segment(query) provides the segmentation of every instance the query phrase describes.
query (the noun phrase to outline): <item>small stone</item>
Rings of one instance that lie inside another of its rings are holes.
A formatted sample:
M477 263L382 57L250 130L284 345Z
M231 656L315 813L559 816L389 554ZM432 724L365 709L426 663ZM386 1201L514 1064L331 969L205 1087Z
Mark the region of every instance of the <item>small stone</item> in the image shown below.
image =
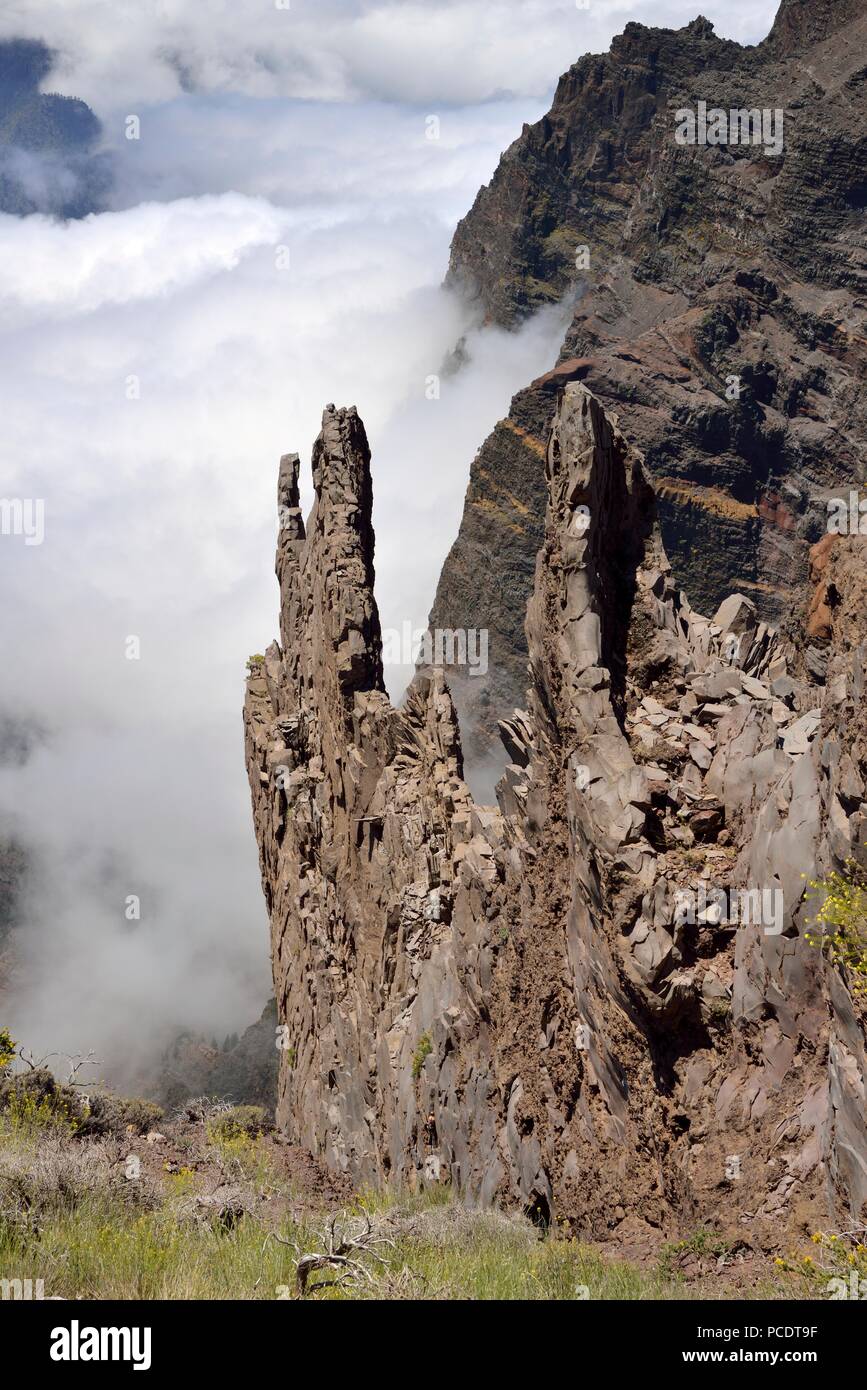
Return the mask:
M772 694L781 700L791 700L797 690L794 682L790 676L785 674L777 677L772 681L771 686Z
M689 752L690 756L693 760L702 770L707 771L710 767L712 760L712 755L710 751L704 744L694 740L689 745Z
M757 699L763 700L769 699L771 694L770 689L762 682L748 675L743 675L741 679L743 691Z

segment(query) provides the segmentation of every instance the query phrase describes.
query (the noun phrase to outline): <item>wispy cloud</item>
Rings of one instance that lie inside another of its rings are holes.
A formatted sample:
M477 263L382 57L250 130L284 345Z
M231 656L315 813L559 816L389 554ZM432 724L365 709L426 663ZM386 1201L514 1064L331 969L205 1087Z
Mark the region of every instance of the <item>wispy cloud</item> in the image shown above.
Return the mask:
M45 37L60 49L63 64L53 80L59 89L89 101L101 115L121 91L130 102L164 102L184 91L243 93L250 96L350 102L374 98L401 103L475 103L507 93L538 99L550 91L556 76L583 53L603 51L629 20L676 28L703 12L724 36L755 43L768 33L776 5L746 0L671 0L591 0L584 9L571 0L289 0L210 0L206 6L180 0L124 7L122 12L108 0L7 0L0 18L0 34Z

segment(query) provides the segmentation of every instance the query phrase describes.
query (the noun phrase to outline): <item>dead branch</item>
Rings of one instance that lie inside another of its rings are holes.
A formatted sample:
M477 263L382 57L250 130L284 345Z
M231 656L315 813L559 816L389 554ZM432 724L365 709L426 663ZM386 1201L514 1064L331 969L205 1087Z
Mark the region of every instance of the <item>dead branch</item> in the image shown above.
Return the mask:
M386 1233L383 1223L374 1224L365 1210L360 1215L342 1212L334 1215L321 1234L324 1249L302 1253L296 1242L285 1239L272 1230L266 1238L293 1249L296 1253L295 1286L296 1297L300 1299L330 1288L345 1288L372 1287L376 1282L375 1274L364 1261L386 1268L390 1262L384 1251L395 1247L395 1240ZM333 1271L334 1278L313 1279L315 1275L326 1270Z
M31 1050L22 1049L18 1050L17 1056L30 1072L41 1070L51 1070L49 1063L52 1058L65 1058L69 1068L65 1084L69 1088L84 1088L100 1084L98 1079L83 1081L78 1079L78 1073L85 1066L102 1066L92 1050L85 1054L68 1054L60 1052L52 1052L36 1058Z

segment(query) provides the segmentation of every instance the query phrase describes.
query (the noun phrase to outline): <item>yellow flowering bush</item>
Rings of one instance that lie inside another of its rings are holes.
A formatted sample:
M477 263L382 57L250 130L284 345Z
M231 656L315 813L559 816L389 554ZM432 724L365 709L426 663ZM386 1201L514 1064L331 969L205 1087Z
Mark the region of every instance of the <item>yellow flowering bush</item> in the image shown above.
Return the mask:
M809 1296L841 1297L840 1291L834 1287L842 1282L846 1291L852 1283L857 1287L867 1290L867 1232L861 1231L837 1233L815 1232L810 1239L815 1248L814 1253L792 1255L788 1258L776 1257L773 1263L781 1271L794 1276L810 1290ZM852 1279L853 1273L858 1279Z
M169 1189L176 1197L186 1195L192 1191L195 1185L195 1171L188 1166L182 1166L176 1171L168 1175L167 1181ZM168 1165L164 1166L168 1169Z
M39 1095L20 1086L10 1089L3 1112L3 1117L10 1130L14 1133L34 1135L45 1130L52 1130L74 1134L79 1128L81 1120L61 1093L48 1091Z
M859 870L851 859L846 865L847 873L832 872L825 881L810 881L810 888L814 890L808 897L819 899L819 905L812 925L819 930L808 931L805 935L808 944L822 949L832 963L845 969L852 983L853 994L867 995L867 886L858 881Z

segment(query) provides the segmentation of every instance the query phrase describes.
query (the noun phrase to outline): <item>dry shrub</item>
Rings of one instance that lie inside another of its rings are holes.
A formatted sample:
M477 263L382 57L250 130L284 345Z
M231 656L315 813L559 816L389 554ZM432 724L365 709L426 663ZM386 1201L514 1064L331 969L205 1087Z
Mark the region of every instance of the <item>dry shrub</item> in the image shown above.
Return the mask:
M50 1131L40 1136L37 1146L10 1140L0 1146L0 1223L14 1229L33 1230L46 1218L71 1212L89 1202L121 1203L152 1210L158 1203L158 1197L150 1182L143 1175L131 1180L126 1173L126 1148L116 1139L80 1141Z

